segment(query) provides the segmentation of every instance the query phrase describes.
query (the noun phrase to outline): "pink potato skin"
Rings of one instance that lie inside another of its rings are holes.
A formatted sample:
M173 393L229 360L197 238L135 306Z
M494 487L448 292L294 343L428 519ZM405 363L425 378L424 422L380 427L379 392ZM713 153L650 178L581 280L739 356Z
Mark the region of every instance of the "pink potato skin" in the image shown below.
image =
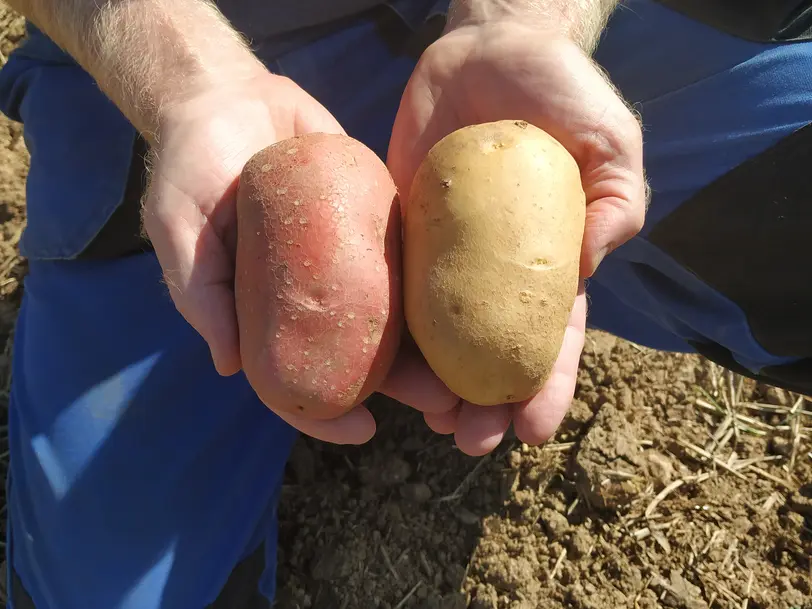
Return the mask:
M254 155L245 166L238 183L237 202L238 227L235 288L242 366L248 380L264 403L275 410L318 419L336 418L366 399L384 381L398 350L403 329L400 213L396 188L384 163L367 147L349 136L317 133L277 142Z

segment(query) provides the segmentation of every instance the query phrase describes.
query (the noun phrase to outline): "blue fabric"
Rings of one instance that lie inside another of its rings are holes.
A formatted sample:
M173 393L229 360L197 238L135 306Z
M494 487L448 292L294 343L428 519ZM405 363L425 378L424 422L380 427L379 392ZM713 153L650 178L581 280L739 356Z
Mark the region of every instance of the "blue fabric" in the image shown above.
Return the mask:
M20 243L21 254L32 259L73 259L86 247L119 205L123 195L135 137L134 129L108 98L101 94L88 74L57 46L33 27L29 25L27 41L0 72L0 110L15 120L23 122L26 146L31 154L29 177L26 185L28 222Z
M224 379L215 374L204 341L179 317L164 288L155 256L147 254L102 263L74 259L120 202L134 137L132 128L67 56L33 29L30 41L0 71L0 110L23 122L32 160L28 186L28 225L21 244L31 263L15 340L10 419L9 556L39 609L176 609L202 606L214 599L236 562L266 540L268 556L261 589L270 599L274 594L277 498L283 470L295 433L259 403L242 375ZM590 285L590 323L642 344L670 350L687 350L685 340L716 341L752 369L783 361L764 351L752 337L742 312L645 240L650 227L710 180L812 119L812 100L808 85L812 48L809 43L778 46L749 44L693 22L647 0L628 0L614 17L596 55L622 91L641 111L646 127L646 165L654 194L644 233L610 255ZM383 156L402 90L414 65L410 58L393 56L371 23L362 21L303 46L287 38L283 55L274 40L256 41L257 52L272 70L288 75L325 104L349 131ZM413 25L448 4L445 0L397 0L394 7Z
M243 377L221 378L214 371L206 345L191 327L181 322L162 285L160 269L154 256L136 256L107 263L31 261L16 336L9 426L11 461L9 507L13 564L39 608L70 609L203 607L215 598L234 565L264 539L275 540L275 512L284 466L295 433L258 401ZM272 596L275 582L272 568L263 579L266 593ZM266 547L275 553L275 542Z
M627 99L643 117L645 166L652 190L652 200L643 231L605 260L588 287L591 303L589 324L654 348L690 352L687 340L719 344L730 350L737 361L755 373L764 367L795 361L767 353L754 338L741 309L645 240L655 224L711 181L812 120L812 90L809 86L809 75L812 70L812 43L762 44L741 40L685 17L651 0L626 0L612 18L595 56Z

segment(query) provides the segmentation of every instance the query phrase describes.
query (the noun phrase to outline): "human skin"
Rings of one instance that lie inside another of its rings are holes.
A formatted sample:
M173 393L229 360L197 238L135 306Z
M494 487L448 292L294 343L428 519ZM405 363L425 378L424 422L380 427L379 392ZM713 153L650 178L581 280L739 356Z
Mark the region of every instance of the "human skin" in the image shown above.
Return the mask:
M638 121L590 57L608 17L617 3L613 0L457 0L452 2L445 34L425 51L406 88L394 127L388 157L389 166L405 202L416 169L430 148L444 136L466 125L502 120L524 120L547 131L567 148L578 163L587 202L580 270L581 284L553 371L539 394L526 402L484 408L463 402L449 412L426 412L426 423L438 433L454 434L457 445L469 455L483 455L497 447L511 423L519 440L534 446L548 439L556 431L572 400L584 338L587 308L583 285L607 254L636 234L643 225L647 196L643 169L641 128Z
M206 340L218 373L230 376L241 369L234 287L236 236L236 180L251 155L275 142L311 132L344 133L342 127L322 105L289 79L270 73L212 4L201 0L114 0L102 4L91 0L13 0L11 4L77 60L150 145L150 179L143 204L143 221L164 274L164 281L179 312ZM458 400L433 374L417 349L406 340L379 392L420 410L448 411ZM315 420L290 413L282 404L270 403L267 407L306 435L337 444L362 444L375 435L375 420L363 404L332 420Z
M235 182L243 165L255 152L276 141L311 132L344 133L342 128L326 109L291 80L269 73L212 3L202 0L9 0L11 4L75 58L150 144L150 181L144 201L143 220L177 310L206 340L218 373L229 376L242 369L233 288L236 223ZM423 55L406 90L395 125L390 152L390 168L404 198L419 159L443 135L464 124L507 117L527 120L551 132L569 149L581 166L589 200L581 276L588 278L603 255L633 235L643 223L644 195L639 125L588 57L614 3L603 0L457 0L452 4L446 33ZM438 380L408 340L379 391L423 412L430 427L442 433L453 432L462 451L482 455L495 447L512 420L521 439L533 444L543 441L557 427L571 399L583 335L586 308L583 293L576 302L559 359L548 384L536 398L521 406L477 409L463 403ZM304 433L329 442L361 444L376 432L372 415L362 404L336 420L313 421L277 410L277 414Z

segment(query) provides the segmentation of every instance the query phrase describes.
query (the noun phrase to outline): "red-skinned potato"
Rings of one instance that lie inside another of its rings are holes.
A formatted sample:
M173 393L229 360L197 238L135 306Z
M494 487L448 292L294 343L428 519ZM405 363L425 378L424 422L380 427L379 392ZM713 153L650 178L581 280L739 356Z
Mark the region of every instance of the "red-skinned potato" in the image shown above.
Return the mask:
M247 378L261 400L274 410L320 419L335 419L366 399L382 383L397 353L403 328L401 280L401 239L400 216L396 188L384 163L367 146L345 135L314 133L281 141L258 152L246 164L239 179L237 197L238 227L235 288L242 366Z

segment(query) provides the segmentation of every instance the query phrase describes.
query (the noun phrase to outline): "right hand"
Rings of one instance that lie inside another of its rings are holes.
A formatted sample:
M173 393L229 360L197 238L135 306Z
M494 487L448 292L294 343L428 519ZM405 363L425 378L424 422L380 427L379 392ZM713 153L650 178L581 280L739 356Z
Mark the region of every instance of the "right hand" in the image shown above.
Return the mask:
M519 118L545 130L565 146L579 164L587 203L580 273L582 282L590 277L606 254L633 237L643 226L647 198L643 165L643 142L640 124L612 86L575 41L557 32L557 25L512 16L487 19L473 25L454 26L424 52L404 92L393 130L387 161L403 200L408 200L408 190L417 169L432 146L447 135L467 125ZM426 421L435 432L454 434L457 445L464 453L480 456L495 449L512 423L520 441L535 446L550 438L566 414L574 395L587 318L587 298L582 289L574 304L556 364L538 396L520 404L504 404L486 409L467 403L448 413L426 415Z
M149 184L143 209L144 227L154 247L171 296L179 312L207 342L217 371L222 375L236 374L241 367L234 289L236 237L236 183L243 166L254 153L275 142L310 132L344 133L342 127L322 105L287 78L260 70L254 76L200 92L164 111L153 149ZM426 412L442 413L455 407L457 400L432 373L416 349L406 344L379 392ZM316 421L278 411L280 417L305 434L338 444L363 444L375 434L375 420L363 404L335 420Z

